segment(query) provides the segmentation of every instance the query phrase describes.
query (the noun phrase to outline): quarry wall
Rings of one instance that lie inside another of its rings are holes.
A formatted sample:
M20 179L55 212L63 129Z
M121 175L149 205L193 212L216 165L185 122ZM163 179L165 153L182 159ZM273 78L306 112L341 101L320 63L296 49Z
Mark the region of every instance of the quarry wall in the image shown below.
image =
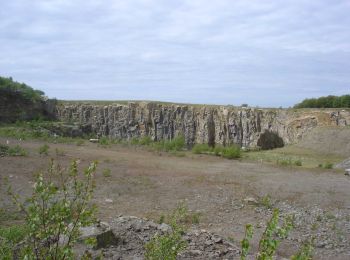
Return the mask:
M98 136L107 136L113 138L128 139L149 136L154 140L171 139L179 135L183 135L189 147L196 143L221 144L225 145L237 144L243 147L252 147L261 146L275 138L278 142L279 137L286 144L297 143L308 132L315 127L328 126L346 126L350 124L350 110L334 109L305 109L301 110L291 109L268 109L246 108L227 106L185 105L167 104L151 102L131 102L127 104L96 105L79 103L75 104L61 104L56 107L56 116L58 120L79 124L85 133L92 133Z

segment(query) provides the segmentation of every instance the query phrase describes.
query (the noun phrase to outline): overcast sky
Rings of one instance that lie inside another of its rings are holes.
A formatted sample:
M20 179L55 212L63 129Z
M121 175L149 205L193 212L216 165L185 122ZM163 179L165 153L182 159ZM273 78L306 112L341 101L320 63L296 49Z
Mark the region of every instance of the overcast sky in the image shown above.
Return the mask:
M158 0L0 0L0 76L8 76L42 90L49 96L61 99L140 100L155 100L196 103L227 104L238 105L244 103L262 106L289 106L305 98L332 94L337 95L350 93L350 0Z

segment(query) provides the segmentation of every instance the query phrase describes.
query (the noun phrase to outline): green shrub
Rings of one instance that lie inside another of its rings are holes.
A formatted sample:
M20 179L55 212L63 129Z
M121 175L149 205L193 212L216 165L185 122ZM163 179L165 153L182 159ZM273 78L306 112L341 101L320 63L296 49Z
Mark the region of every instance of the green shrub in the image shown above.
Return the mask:
M42 155L46 155L46 157L49 153L49 147L50 149L49 145L45 144L39 147L39 154Z
M56 156L64 156L66 154L64 150L57 148L55 150Z
M146 146L150 145L153 141L151 137L149 136L145 136L143 137L139 140L139 144L142 145Z
M293 216L288 216L281 220L280 219L279 210L274 208L273 214L271 218L267 223L266 228L259 242L259 248L256 257L257 260L272 260L277 250L279 243L283 240L287 238L289 233L293 227ZM241 242L242 249L241 252L241 259L243 260L247 257L250 247L250 241L253 235L253 230L251 225L246 225L246 233L245 237ZM280 223L282 220L283 224L281 226Z
M99 140L99 144L102 145L109 145L110 144L110 140L105 136L101 137Z
M111 175L111 170L109 168L105 168L107 169L104 169L102 174L103 174L104 177L110 177Z
M84 144L84 140L80 139L76 141L76 145L79 146L85 145Z
M183 204L179 204L181 205L169 216L169 224L172 230L162 235L156 234L145 246L145 259L150 260L176 260L178 254L186 248L187 243L182 237L185 231L185 227L182 223L183 223L187 213L187 208Z
M130 143L130 144L134 145L138 145L140 142L140 140L138 138L135 137L131 138Z
M293 163L297 166L302 166L302 161L300 159L298 160L297 160Z
M18 145L17 145L13 147L10 147L9 151L8 149L8 152L11 157L12 156L25 156L27 155L27 151L25 149Z
M216 156L220 156L221 155L224 148L222 145L216 145L213 150L213 151Z
M213 149L207 144L195 144L192 149L192 151L194 154L198 154L207 153L211 151Z
M25 226L28 231L28 235L24 241L23 248L18 253L20 259L74 259L73 251L73 247L79 236L79 228L91 225L95 220L94 215L96 208L90 203L94 189L94 185L93 176L96 170L96 163L91 163L89 167L84 170L84 174L79 174L77 161L72 162L68 172L65 171L51 160L47 173L41 173L37 174L33 187L33 195L24 202L20 199L18 195L13 193L11 187L9 187L9 192L14 202L25 214ZM68 238L62 242L61 237Z
M332 169L333 168L333 164L331 163L326 163L324 166L325 169Z
M13 253L14 250L16 245L17 244L25 238L28 234L28 228L24 225L14 225L16 226L6 227L0 227L0 253L1 259L8 260L10 260L14 258Z
M179 151L184 149L185 145L185 138L181 135L178 136L171 140L168 140L164 141L164 150L167 151Z
M241 156L241 151L240 147L233 145L232 146L224 147L222 150L222 157L229 159L233 159L240 158Z

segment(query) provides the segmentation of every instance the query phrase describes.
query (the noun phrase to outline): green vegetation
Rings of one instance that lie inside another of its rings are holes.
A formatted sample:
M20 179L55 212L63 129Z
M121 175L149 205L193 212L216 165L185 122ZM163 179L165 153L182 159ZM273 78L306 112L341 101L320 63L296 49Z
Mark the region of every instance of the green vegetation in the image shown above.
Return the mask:
M25 149L18 145L17 145L13 147L6 145L0 144L0 157L3 156L26 156L28 153Z
M73 247L76 242L79 235L79 228L90 225L95 221L94 215L96 208L90 203L94 189L94 185L93 176L96 170L96 163L91 163L89 167L84 170L84 174L79 174L77 161L73 161L70 166L69 171L66 172L52 160L46 173L41 173L37 174L33 187L33 192L32 196L23 202L16 193L15 195L10 186L8 191L14 202L25 215L25 222L23 226L16 226L4 229L0 228L0 254L6 256L6 259L74 259L73 251ZM23 240L23 245L17 250L13 251L13 246L17 243ZM68 238L64 240L58 239L62 237Z
M187 207L184 206L184 204L180 204L172 214L168 217L171 230L162 235L156 234L145 246L145 259L150 260L176 260L177 255L186 248L187 242L181 237L185 232L185 227L182 223L185 221L187 214Z
M243 153L242 156L247 159L257 161L264 163L276 164L282 166L292 167L315 168L323 168L327 164L334 164L347 159L338 155L334 155L315 151L310 149L303 148L293 145L282 147L272 150L266 150L248 151Z
M27 236L28 232L28 228L24 225L14 225L16 226L6 227L0 227L0 253L1 259L6 260L11 260L15 257L13 257L13 253L15 250L16 245L20 242Z
M276 164L278 165L285 166L302 166L302 161L299 159L295 159L295 160L290 157L281 157L276 160Z
M241 148L235 145L227 146L225 147L220 145L216 145L214 148L209 146L208 144L197 144L192 148L192 152L195 154L209 154L219 156L221 156L228 159L236 159L241 157Z
M29 101L35 102L43 100L43 95L46 94L42 91L33 89L33 88L23 83L20 83L15 81L10 77L8 78L4 77L0 77L0 93L2 94L11 93L15 93L15 94L20 96Z
M39 150L39 154L42 155L46 155L46 157L49 153L49 147L50 149L49 145L45 144L41 146L40 145L38 152Z
M64 156L66 154L64 150L57 148L55 148L56 157L57 156Z
M272 260L274 256L281 241L287 238L289 233L293 227L293 216L288 216L284 218L280 219L279 209L274 209L271 219L267 223L266 228L260 240L258 252L255 259L262 260ZM245 260L248 254L250 247L250 241L253 236L253 230L252 225L248 224L246 227L246 231L244 239L241 242L242 249L241 252L241 260ZM282 226L279 222L283 222Z
M331 96L316 98L306 99L304 100L300 103L294 106L294 108L350 108L350 95L336 96L329 95Z
M58 122L47 121L35 120L32 121L19 121L13 124L0 124L0 136L3 137L14 138L18 140L39 140L52 143L75 143L78 145L82 145L85 139L76 137L75 138L71 137L67 137L59 136L52 134L50 130L54 125L58 123Z
M109 168L105 168L107 169L104 169L102 173L104 177L110 177L111 175L111 170Z

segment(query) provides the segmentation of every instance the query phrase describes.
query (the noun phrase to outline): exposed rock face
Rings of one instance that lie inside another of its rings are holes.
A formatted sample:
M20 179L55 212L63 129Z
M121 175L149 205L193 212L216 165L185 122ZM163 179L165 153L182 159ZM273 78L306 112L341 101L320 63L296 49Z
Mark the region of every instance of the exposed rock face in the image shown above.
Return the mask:
M112 138L130 139L134 137L151 136L154 140L171 139L181 134L185 137L186 143L190 146L196 143L221 144L226 145L234 143L245 147L253 147L257 146L260 136L267 131L283 139L284 144L294 143L301 139L309 130L319 126L347 126L350 122L350 110L300 110L268 109L238 108L227 106L211 106L163 104L150 102L140 102L138 103L130 103L126 105L114 104L108 106L84 104L64 104L57 107L57 118L64 121L79 123L84 131L88 133L93 133L99 136L108 136Z

